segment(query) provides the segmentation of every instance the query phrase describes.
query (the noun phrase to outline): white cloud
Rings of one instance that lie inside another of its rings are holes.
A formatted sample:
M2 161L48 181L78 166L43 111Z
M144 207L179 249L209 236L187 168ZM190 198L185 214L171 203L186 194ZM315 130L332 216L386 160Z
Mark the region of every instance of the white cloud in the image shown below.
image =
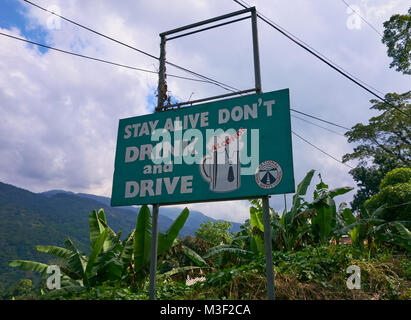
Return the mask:
M42 55L36 48L2 37L0 41L0 156L0 180L32 190L64 189L110 196L118 119L148 113L147 97L156 89L156 77L50 51ZM259 10L324 53L346 69L384 92L408 90L404 76L388 68L390 60L386 55L386 49L376 34L366 26L354 31L346 27L347 14L344 5L332 2L306 1L253 1ZM264 91L269 91L289 87L291 92L292 107L350 127L356 123L369 119L376 111L369 111L371 96L308 54L303 50L260 21L259 26L260 51ZM150 1L87 1L37 0L41 6L59 5L61 14L155 55L159 52L159 33L184 25L240 9L233 1L206 0ZM171 61L242 89L253 87L253 73L250 25L247 21L169 42L166 57ZM129 49L62 21L60 30L48 30L47 42L58 47L142 68L157 69L157 61ZM293 136L295 177L296 185L312 167L322 174L324 181L335 187L346 185L356 186L346 168ZM331 154L339 157L353 149L344 139L293 118L293 129ZM239 221L249 216L247 201L197 204L190 206L213 217ZM224 93L220 88L210 85L168 78L169 90L177 97L186 101L194 91L193 99ZM367 18L381 30L381 23L395 13L406 12L408 4L406 0L373 3L378 10ZM49 15L29 5L26 24L46 27ZM271 203L279 211L283 205L282 195L272 196ZM359 0L357 4L365 9L371 7L371 2ZM167 68L170 73L186 75L171 67ZM19 29L1 31L20 35ZM340 198L349 202L353 193Z

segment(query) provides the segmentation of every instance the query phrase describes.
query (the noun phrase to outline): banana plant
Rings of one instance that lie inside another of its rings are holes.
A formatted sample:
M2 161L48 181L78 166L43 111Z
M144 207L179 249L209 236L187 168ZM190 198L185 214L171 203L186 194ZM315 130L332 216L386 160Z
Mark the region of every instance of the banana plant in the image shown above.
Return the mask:
M63 275L61 285L68 287L92 287L107 281L117 281L127 278L131 267L132 271L140 275L139 279L144 279L146 268L150 260L151 232L151 214L148 206L142 206L139 212L135 229L124 241L120 240L121 233L117 234L108 226L104 210L92 211L89 216L90 254L89 256L79 251L69 237L65 242L63 247L41 245L36 246L36 250L60 258L61 262L59 266ZM165 234L159 234L158 255L162 254L172 246L179 232L184 225L190 213L186 207ZM8 264L12 267L19 267L24 270L38 272L46 278L49 265L33 261L13 260Z
M252 237L250 241L251 249L254 252L258 254L263 255L265 251L264 246L264 231L263 216L262 203L260 199L256 200L251 200L251 204L255 205L250 207L250 221Z
M295 195L293 197L292 206L289 212L284 210L281 219L276 213L272 215L271 225L272 227L273 247L279 249L284 249L285 251L294 250L302 246L306 243L311 241L310 234L310 219L312 216L312 210L309 210L308 204L304 198L305 195L313 177L315 170L310 170L298 185Z
M397 206L386 207L386 205L382 205L371 213L370 213L364 208L361 209L359 217L353 222L341 230L341 233L350 233L353 245L360 247L362 247L366 238L369 244L374 242L381 244L393 244L404 248L409 252L411 252L411 232L408 230L411 225L411 221L407 220L400 220L396 221L386 220L386 216L385 212Z
M133 260L134 264L133 269L135 273L141 272L146 273L148 265L150 261L151 251L151 240L152 218L150 211L147 205L143 205L140 210L137 220L136 227L134 231ZM157 254L161 255L172 247L180 231L183 227L189 215L189 210L185 207L184 209L170 227L165 234L159 232L158 241L158 247Z
M64 244L65 248L56 246L40 245L36 246L36 251L50 254L61 259L60 268L63 274L62 280L64 280L71 285L75 284L79 286L89 287L97 279L96 275L102 270L101 266L99 262L104 254L107 254L114 245L115 237L115 233L107 226L104 212L101 208L98 213L94 209L89 216L91 254L88 256L82 253L78 250L70 238L67 239ZM8 264L12 267L19 267L24 270L38 272L45 276L47 275L47 271L48 265L32 261L14 260Z
M337 211L335 202L333 198L353 190L353 187L344 187L331 190L328 190L328 186L322 180L320 174L320 183L316 185L316 189L314 192L314 201L307 206L313 211L311 222L312 232L314 236L314 241L319 242L324 244L328 243L336 228L337 224Z

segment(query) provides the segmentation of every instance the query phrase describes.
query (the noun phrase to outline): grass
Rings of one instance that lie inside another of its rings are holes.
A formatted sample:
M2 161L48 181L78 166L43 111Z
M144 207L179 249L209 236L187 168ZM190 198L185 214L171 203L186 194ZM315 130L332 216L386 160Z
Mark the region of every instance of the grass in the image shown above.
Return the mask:
M350 246L336 245L317 247L308 247L296 252L274 252L275 293L278 300L388 300L411 300L411 261L409 255L394 255L386 250L370 252L358 250ZM158 277L157 284L157 298L163 300L207 300L211 299L226 300L258 300L267 298L264 257L259 257L247 263L222 269L209 269L204 281L187 287L185 280L187 274L180 274L168 278ZM107 283L95 288L73 293L68 292L61 294L54 292L40 297L40 299L108 300L141 300L148 299L148 279L142 289L137 290L120 283L113 284ZM345 271L349 265L359 266L361 273L361 289L347 289L346 280L350 275ZM191 279L199 274L190 273Z

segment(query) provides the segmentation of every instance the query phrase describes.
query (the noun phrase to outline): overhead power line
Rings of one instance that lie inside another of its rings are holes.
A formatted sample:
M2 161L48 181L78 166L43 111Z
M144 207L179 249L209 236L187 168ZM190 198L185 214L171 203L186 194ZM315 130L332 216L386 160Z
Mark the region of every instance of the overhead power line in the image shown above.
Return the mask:
M65 50L50 46L46 45L36 42L12 35L1 32L0 31L0 35L31 44L42 47L62 53L91 60L108 64L137 71L145 72L148 73L157 74L156 71L135 67L106 60L85 55L80 54ZM323 122L329 124L348 130L351 130L348 128L323 119L316 117L300 111L293 109L289 109L292 111L303 115ZM184 77L177 75L167 73L167 76L187 80L199 82L210 83L210 82L206 80ZM333 131L329 129L323 128L330 131ZM302 120L304 119L298 118ZM303 120L307 122L309 121Z
M139 71L151 73L157 73L157 72L150 70L134 67L113 62L80 54L64 50L39 43L22 38L0 32L0 36L1 35L17 40L35 45L42 47L59 52L79 57L108 64ZM323 153L337 161L351 168L353 168L335 158L316 146L292 131L293 135L294 134L304 141ZM300 112L296 110L290 109L293 111L318 120L337 126L344 128L344 127L338 125L328 121ZM167 75L171 77L175 77L187 80L197 81L204 82L209 82L205 80L188 78L170 74ZM335 133L340 134L327 128L325 128L313 123L298 117L294 116L299 119L305 121L322 128Z
M294 39L288 31L278 26L273 22L259 13L257 13L258 17L297 44L343 75L370 93L407 116L403 111L394 106L383 98L382 98L366 87L367 86L378 92L382 93L364 82L345 71L326 57L308 45L304 45L304 42L298 40L294 35ZM98 35L134 50L156 60L159 60L159 58L142 50L127 44L123 42L108 36L55 13L32 2L27 0L23 0L27 3L56 16L64 20ZM235 92L241 91L234 87L200 74L188 69L184 68L169 61L166 61L167 64L186 72L204 80L203 82L208 82L218 86L228 91ZM352 167L342 162L294 132L292 133L318 150L340 163L352 168ZM293 111L318 120L349 130L350 129L316 117L291 109ZM237 3L246 8L246 6L238 1L234 0ZM98 61L101 59L93 59ZM363 86L360 82L364 84Z
M364 17L348 4L345 0L340 0L349 8L359 17L371 28L382 38L383 36L371 23L367 21Z
M308 123L323 129L335 134L345 137L344 134L341 133L330 129L319 125L317 124L302 118L292 115L290 116L292 117Z
M77 26L107 39L121 45L145 55L155 60L159 60L159 58L145 51L118 40L114 38L90 28L56 13L28 0L23 0L23 1L44 11L54 15L68 22ZM169 61L166 61L167 64L198 77L209 81L209 82L226 90L229 91L235 92L240 90L234 87L228 85L216 80L193 71L186 68L180 66Z
M353 167L341 161L320 148L316 146L312 143L307 140L298 134L293 131L292 132L293 134L305 142L321 152L329 157L333 159L341 164L342 164L350 168L350 169L354 169Z
M338 124L325 120L312 115L310 115L306 113L296 110L292 108L290 110L292 111L303 115L317 120L334 126L347 130L351 130L351 129L344 126L342 126Z
M125 65L113 62L76 53L56 48L25 39L11 35L0 32L0 35L2 35L10 38L28 43L42 47L59 52L67 54L100 62L121 67L139 71L151 73L157 73L157 72L150 70L143 69ZM294 134L304 141L323 153L337 161L351 168L353 168L335 158L316 146L292 131L293 135ZM312 118L332 124L336 126L343 127L333 123L310 115L291 109L292 111L300 113ZM205 80L188 78L170 74L167 75L171 77L175 77L187 80L197 81L204 82L209 82ZM318 125L298 117L294 116L294 117L299 119L310 123L319 127L327 130L341 135L341 134L324 127Z
M411 116L403 111L399 108L388 101L360 82L362 82L355 79L346 72L329 61L300 41L296 37L292 36L290 32L281 27L280 27L271 20L265 17L259 12L257 12L257 16L263 21L282 34L290 40L320 60L339 73L357 85L376 97L394 109L406 116L411 118ZM237 0L232 0L246 9L250 7L246 2Z
M411 118L411 116L407 114L401 110L360 83L351 76L348 75L332 64L315 52L291 37L289 32L284 29L285 31L282 30L272 22L268 21L268 19L263 17L263 15L258 12L258 17L267 23L297 44L302 47L340 73L361 87L398 111ZM54 15L64 20L91 32L110 40L134 50L145 55L154 59L159 60L159 58L153 55L142 50L106 35L60 15L36 4L31 1L27 0L22 0L27 3L36 7L44 11ZM207 80L215 85L220 87L228 91L235 92L241 91L239 89L216 80L205 76L188 69L184 68L169 61L166 61L166 63L183 71L191 74L197 77ZM248 7L236 0L232 0L246 8Z
M108 64L137 71L145 72L147 73L158 74L158 72L151 70L135 67L114 62L98 58L93 57L72 52L46 45L36 42L19 37L1 32L0 31L0 35L31 44L59 52L91 60ZM168 76L186 80L201 82L212 83L206 80L190 78L172 74L167 74Z

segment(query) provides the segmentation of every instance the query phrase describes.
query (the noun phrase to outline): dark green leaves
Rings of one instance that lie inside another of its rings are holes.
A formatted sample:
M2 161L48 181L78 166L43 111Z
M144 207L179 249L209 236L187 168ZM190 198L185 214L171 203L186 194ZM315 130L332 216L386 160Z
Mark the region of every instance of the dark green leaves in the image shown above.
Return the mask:
M147 205L143 205L140 210L137 220L136 226L134 234L134 269L138 270L147 264L150 258L151 238L151 227L152 229L151 215L150 211Z

